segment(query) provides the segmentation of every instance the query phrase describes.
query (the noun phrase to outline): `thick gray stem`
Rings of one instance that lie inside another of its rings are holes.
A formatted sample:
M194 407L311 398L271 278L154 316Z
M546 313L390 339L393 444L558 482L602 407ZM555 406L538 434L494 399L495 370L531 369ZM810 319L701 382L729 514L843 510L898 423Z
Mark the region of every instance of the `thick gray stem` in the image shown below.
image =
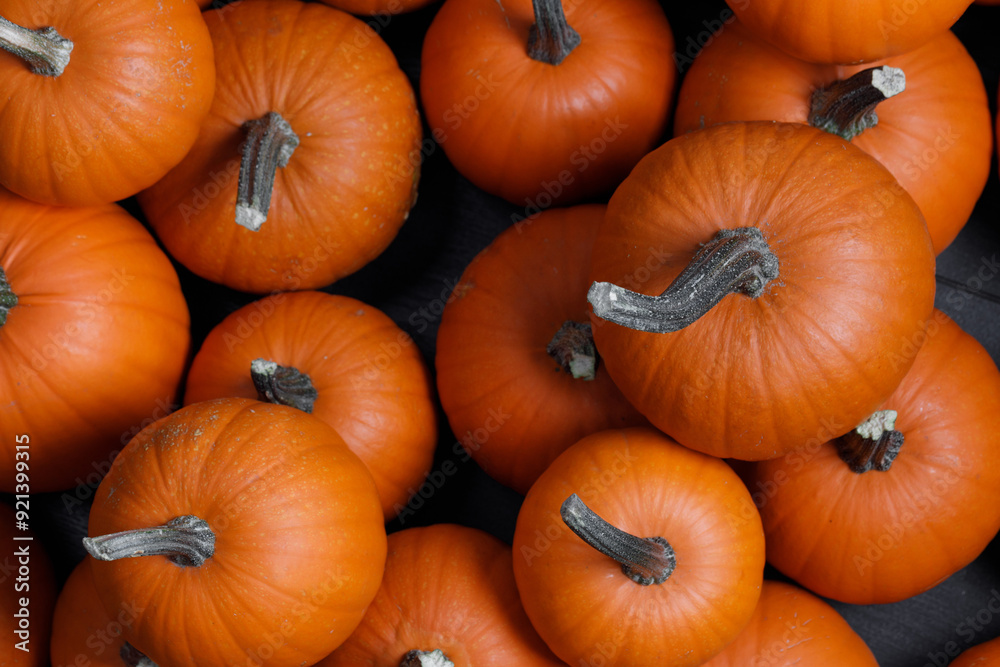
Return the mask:
M779 276L779 264L759 229L749 227L719 231L713 240L703 245L691 262L660 296L648 296L605 282L594 282L589 291L588 299L598 317L635 330L657 333L667 333L677 331L693 323L730 293L739 292L753 298L760 296L768 283Z
M97 537L83 539L83 544L87 552L98 561L113 561L125 558L145 556L167 556L174 563L181 566L200 566L214 554L215 542L215 535L207 523L198 517L187 515L172 519L165 525L142 529L131 530Z
M598 361L598 354L593 340L592 329L590 323L581 323L570 320L566 320L548 344L546 351L560 366L564 370L575 378L590 381L595 380Z
M300 141L288 122L278 113L270 112L260 119L252 120L243 125L248 134L243 146L239 176L236 209L236 223L257 232L267 219L277 170L286 166Z
M32 30L19 26L0 16L0 47L25 61L32 72L40 75L57 77L61 75L70 61L70 56L74 45L71 41L63 37L53 27L48 27Z
M829 86L815 91L812 97L809 122L812 126L837 135L849 141L865 130L875 126L878 120L875 110L879 103L904 91L905 87L905 73L900 69L887 66L865 69L846 79L837 81Z
M18 300L10 285L2 268L0 268L0 327L2 327L6 322L9 311L17 305Z
M290 406L311 414L319 394L314 387L309 376L292 367L279 366L276 362L263 359L256 359L251 364L251 377L258 394L259 400L270 403Z
M567 22L561 0L533 0L535 22L529 30L528 56L534 60L558 66L580 43L581 37Z

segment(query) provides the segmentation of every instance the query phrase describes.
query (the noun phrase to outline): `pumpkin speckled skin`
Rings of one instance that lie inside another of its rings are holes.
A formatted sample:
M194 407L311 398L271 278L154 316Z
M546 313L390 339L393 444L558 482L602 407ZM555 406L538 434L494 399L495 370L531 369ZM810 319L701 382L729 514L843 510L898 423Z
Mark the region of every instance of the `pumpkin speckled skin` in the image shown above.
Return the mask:
M950 667L991 667L1000 663L1000 637L980 644L964 651L950 663Z
M0 630L5 639L0 645L0 667L49 667L49 643L52 630L52 619L58 591L52 564L40 540L32 533L15 529L15 521L21 519L9 505L0 504L0 540L7 546L0 560L0 565L6 573L0 586L0 610L3 620ZM28 628L23 628L15 614L23 614L24 608L20 602L24 597L28 599ZM19 650L15 645L26 640L29 651ZM16 509L24 511L27 505L23 500ZM17 554L22 549L27 549L27 559ZM27 630L26 636L15 635L16 630ZM30 535L31 540L14 541ZM26 580L22 568L27 568L28 572Z
M102 204L124 199L153 184L181 160L193 144L212 101L215 73L210 39L195 0L51 0L5 0L0 3L0 16L30 30L50 26L74 44L67 67L57 78L33 73L21 59L0 50L0 144L5 147L0 163L0 184L27 198L44 203L77 206Z
M801 60L830 64L854 64L870 62L916 49L951 27L971 4L973 0L939 0L906 4L895 0L858 0L848 3L837 0L815 0L807 3L794 0L726 0L731 9L755 34Z
M331 425L369 469L375 480L386 520L393 518L422 482L430 469L437 437L433 389L428 370L412 339L381 311L349 297L310 291L273 295L233 312L210 332L191 365L185 392L185 404L229 396L254 398L258 395L250 376L250 363L259 357L307 374L318 393L312 414Z
M622 396L599 360L594 380L576 379L546 352L547 345L566 320L588 323L586 296L591 248L606 207L599 205L586 205L548 210L505 231L467 267L443 313L437 336L436 370L440 397L452 429L465 448L488 474L523 495L556 456L585 435L605 429L643 424L647 422Z
M107 471L111 458L143 425L170 412L178 393L190 349L189 314L174 267L142 225L115 204L82 208L53 207L34 203L0 189L0 265L18 301L0 328L0 438L2 442L0 490L15 491L15 437L30 436L30 488L32 492L65 490Z
M521 606L513 576L510 548L491 535L469 527L446 524L397 531L389 536L386 572L380 589L359 627L339 649L318 663L318 667L399 667L402 657L411 650L427 651L440 650L458 667L555 667L563 664L549 650L535 632Z
M163 179L138 197L141 207L170 254L197 275L239 290L255 293L318 288L354 272L380 254L396 235L415 201L420 161L421 126L413 90L390 49L359 20L334 8L292 0L264 0L236 4L204 13L215 51L218 80L213 106L189 155ZM256 233L234 222L244 123L276 111L288 122L300 141L286 166L277 171L267 219Z
M513 543L515 579L526 611L537 631L557 656L573 666L613 653L617 667L696 667L718 653L735 638L749 622L760 594L764 564L764 540L759 516L741 479L722 461L685 448L649 427L600 432L586 437L559 456L529 491L518 516ZM674 549L677 567L664 583L642 586L625 576L617 562L593 549L560 520L560 505L575 492L595 513L616 527L638 537L663 537Z
M906 78L906 90L876 106L878 124L862 132L850 142L880 160L912 196L924 214L936 253L948 246L966 223L988 179L992 155L992 123L986 93L978 67L955 35L947 30L914 51L862 66L815 65L799 61L752 35L741 23L735 21L706 45L687 74L679 95L674 127L675 135L727 121L763 120L808 123L812 93L869 67L891 66L902 69Z
M705 663L702 667L743 667L747 666L790 667L805 665L812 667L879 667L876 659L864 641L831 606L819 598L793 585L776 581L764 581L760 598L750 623L735 641L714 658Z
M437 13L424 41L421 62L421 99L434 136L458 171L479 187L520 206L543 208L554 201L564 205L614 188L642 156L662 140L672 100L676 69L671 56L674 46L671 30L659 5L651 0L583 0L563 3L568 24L580 34L580 44L558 66L536 61L527 55L528 30L535 22L531 0L447 0Z
M654 424L684 445L718 457L759 460L777 457L824 433L823 441L847 431L869 416L898 385L913 359L894 360L931 314L935 289L935 259L923 218L912 199L878 161L838 137L804 125L767 122L727 123L677 137L644 158L613 196L594 245L592 277L650 295L660 295L703 245L723 229L757 227L779 262L779 273L758 298L730 293L693 324L673 333L644 333L594 318L596 346L621 392Z
M53 620L51 647L52 664L57 667L74 667L85 664L89 667L124 667L120 652L125 641L122 635L121 625L131 623L138 611L134 606L126 602L111 615L105 610L100 600L91 569L90 557L88 555L73 571L63 586L56 604Z
M179 567L163 555L90 563L104 609L117 609L127 602L142 610L125 633L125 639L160 665L224 667L255 657L268 667L288 667L314 663L332 651L354 630L378 589L385 561L386 537L376 490L368 470L327 424L294 408L235 398L209 401L185 407L143 430L122 452L96 492L89 522L89 536L163 525L177 517L193 515L205 520L215 535L214 554L199 566Z
M895 428L906 438L889 470L855 473L841 460L833 443L803 449L776 460L757 463L747 486L772 489L760 508L767 538L768 561L780 571L821 596L856 604L892 603L924 592L974 560L1000 530L1000 462L994 438L1000 427L1000 374L985 348L940 311L936 311L911 370L880 409L898 412Z

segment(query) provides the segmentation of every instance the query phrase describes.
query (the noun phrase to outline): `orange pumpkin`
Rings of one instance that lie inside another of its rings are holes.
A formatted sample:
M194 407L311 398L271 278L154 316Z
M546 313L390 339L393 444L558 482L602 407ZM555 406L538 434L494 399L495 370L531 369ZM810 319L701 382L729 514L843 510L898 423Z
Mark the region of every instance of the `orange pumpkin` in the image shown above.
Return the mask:
M760 593L764 563L764 543L759 517L742 482L724 462L687 449L652 429L636 428L601 432L586 437L560 455L531 488L518 515L513 544L515 577L524 607L535 628L556 655L569 664L614 664L620 667L676 667L701 665L733 641L749 622Z
M777 457L826 432L824 440L844 433L872 413L897 386L913 360L890 364L901 343L919 332L931 312L935 288L934 255L919 208L878 161L840 138L805 125L755 122L723 124L677 137L644 158L613 196L594 244L591 299L595 314L594 339L610 374L621 391L652 423L685 445L716 456L755 460Z
M661 8L655 0L575 0L562 5L561 0L447 0L437 13L423 43L420 84L422 101L433 135L457 169L478 187L534 211L554 203L567 204L614 188L646 152L661 141L672 100L675 75L672 33Z
M123 450L95 494L85 546L91 555L94 580L105 609L119 609L127 603L141 610L123 634L126 640L159 665L233 665L251 660L270 667L311 665L335 649L354 630L378 589L385 561L386 539L376 489L364 465L327 424L294 408L234 398L208 401L183 408L145 429Z
M475 258L465 271L444 311L437 337L436 369L439 393L451 427L468 452L488 474L521 493L525 493L548 465L564 450L584 436L603 429L644 424L645 420L622 396L598 358L591 335L586 300L590 255L596 231L604 216L605 206L589 205L563 209L551 209L509 228Z
M0 613L3 619L1 632L5 640L0 643L0 665L7 667L49 667L49 643L52 630L52 619L57 590L52 564L42 544L33 533L25 529L17 529L16 522L29 521L32 513L30 498L26 495L17 495L14 510L8 505L0 503L0 540L4 545L4 554L0 560L4 573L0 581Z
M995 444L995 434L1000 427L1000 374L984 347L938 310L921 337L928 339L917 353L918 339L899 355L914 354L917 359L900 385L871 418L847 435L832 442L810 446L779 459L758 463L748 484L758 495L767 539L767 558L776 568L818 594L857 605L899 601L925 591L973 561L1000 530L1000 459Z
M170 412L177 395L190 348L189 313L173 266L141 224L116 205L82 208L51 207L24 200L0 188L0 363L0 488L7 491L52 491L70 488L95 472L105 474L115 453L145 424ZM30 483L15 478L15 446L24 439L30 440Z
M361 664L376 667L415 667L496 666L553 667L564 664L555 658L535 632L521 606L514 580L510 548L489 534L463 526L441 524L396 532L389 536L385 577L379 591L358 628L340 648L318 663L318 667L354 667Z
M947 30L916 50L872 63L871 67L819 65L799 61L752 35L741 23L735 21L708 43L687 74L679 95L675 121L675 134L726 121L761 120L808 123L839 135L880 160L912 196L925 216L936 254L941 252L966 224L989 176L992 152L992 127L986 93L977 65L954 34ZM884 97L902 89L906 89L888 100Z
M951 667L990 667L997 664L1000 659L1000 637L980 644L961 653L954 661L950 663Z
M257 293L322 287L360 268L382 252L399 230L416 198L420 158L421 129L413 91L390 49L359 20L329 7L292 0L242 2L204 13L215 51L218 83L212 108L191 151L179 165L153 187L140 194L139 201L155 231L171 255L199 276L235 289Z
M420 485L429 470L437 440L436 418L430 376L413 340L382 312L355 299L318 292L276 294L235 311L209 333L194 361L188 376L185 404L229 396L253 398L268 394L278 402L305 410L332 426L369 469L375 480L385 520L392 519Z
M77 206L102 204L124 199L153 184L179 162L190 149L211 104L215 75L211 44L197 5L191 0L128 0L112 2L97 0L6 0L0 10L0 50L0 93L0 143L5 147L0 163L0 184L26 198L45 203Z

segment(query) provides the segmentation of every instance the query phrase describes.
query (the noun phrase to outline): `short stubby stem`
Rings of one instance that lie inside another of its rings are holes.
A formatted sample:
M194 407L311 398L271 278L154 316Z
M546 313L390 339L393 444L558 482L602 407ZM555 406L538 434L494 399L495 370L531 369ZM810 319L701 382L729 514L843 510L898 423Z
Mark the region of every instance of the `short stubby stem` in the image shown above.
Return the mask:
M57 77L61 75L70 61L70 55L74 46L72 41L63 37L53 27L46 27L35 30L27 29L0 17L0 48L24 60L32 72L39 75Z
M400 667L455 667L454 664L439 648L429 652L412 650L405 654L399 666Z
M643 295L607 282L594 282L589 291L588 299L598 317L634 330L656 333L671 333L687 327L707 312L727 295L736 292L755 298L760 296L769 282L779 276L779 263L759 229L752 227L720 230L713 239L701 247L691 262L660 296Z
M533 0L535 23L530 29L527 50L529 57L537 61L558 66L581 42L580 36L567 22L561 0Z
M125 558L145 556L166 556L177 565L186 567L202 565L206 560L214 555L215 543L215 534L205 521L195 516L185 515L173 519L161 526L125 531L97 537L83 539L83 544L87 552L98 561L113 561Z
M623 531L609 523L592 511L576 494L572 494L561 506L561 517L568 527L589 545L601 553L613 559L621 565L622 572L633 581L641 585L662 584L670 577L676 566L676 556L670 544L662 537L641 538Z
M599 356L593 338L591 325L570 320L566 320L548 344L546 350L547 354L555 360L564 371L570 374L576 379L591 381L595 379Z
M879 123L875 110L879 103L904 91L905 87L905 74L901 69L884 66L866 69L846 79L837 81L826 87L816 90L812 96L809 123L814 127L837 135L849 141L865 130Z
M0 268L0 328L6 323L9 311L17 305L18 300L10 285L2 268Z
M855 429L835 441L839 456L853 472L860 474L870 470L889 471L904 442L904 434L895 430L895 422L898 416L897 412L892 410L882 410L875 413Z
M158 667L154 661L126 641L122 646L119 652L119 656L126 667Z
M236 223L253 231L258 231L267 219L278 167L284 168L301 142L289 123L278 113L270 112L259 119L249 121L243 125L248 135L243 145L236 203Z
M263 359L256 359L251 364L251 377L260 400L269 403L290 406L307 413L312 413L318 392L313 385L309 376L293 367L281 366L275 362Z

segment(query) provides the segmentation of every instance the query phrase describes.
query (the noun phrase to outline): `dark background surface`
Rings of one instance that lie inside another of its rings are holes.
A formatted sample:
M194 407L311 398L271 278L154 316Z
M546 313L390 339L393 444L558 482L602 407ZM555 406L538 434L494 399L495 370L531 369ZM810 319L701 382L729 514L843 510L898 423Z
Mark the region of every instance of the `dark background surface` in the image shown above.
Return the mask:
M331 286L324 291L352 296L383 310L416 341L426 360L433 367L435 338L443 304L468 262L511 223L511 215L524 210L475 188L452 168L442 150L426 150L418 202L399 236L383 255L359 272ZM947 664L950 655L1000 634L1000 601L1000 539L996 539L975 562L930 591L901 603L875 606L834 605L871 647L882 667L918 667ZM995 360L1000 359L1000 283L996 277L981 285L972 279L983 264L997 261L1000 253L1000 187L995 158L989 182L968 224L955 242L938 258L938 305L987 348ZM389 530L448 521L482 529L510 543L522 497L492 480L473 462L453 453L454 437L440 413L441 436L433 471L450 458L459 471L439 484L423 487L424 496L411 502L412 513L387 525ZM61 582L84 556L80 540L84 535L93 487L83 486L65 493L40 494L33 499L33 525L53 556ZM980 67L995 115L1000 60L995 35L1000 23L1000 7L972 6L954 28ZM176 265L191 309L195 351L210 329L231 312L257 298L208 283ZM412 14L384 17L371 23L393 49L417 91L422 38L440 5L436 4ZM723 1L661 2L674 31L677 48L682 54L704 42L710 28L729 15ZM130 200L123 204L141 219L138 207ZM781 578L769 567L766 576Z

